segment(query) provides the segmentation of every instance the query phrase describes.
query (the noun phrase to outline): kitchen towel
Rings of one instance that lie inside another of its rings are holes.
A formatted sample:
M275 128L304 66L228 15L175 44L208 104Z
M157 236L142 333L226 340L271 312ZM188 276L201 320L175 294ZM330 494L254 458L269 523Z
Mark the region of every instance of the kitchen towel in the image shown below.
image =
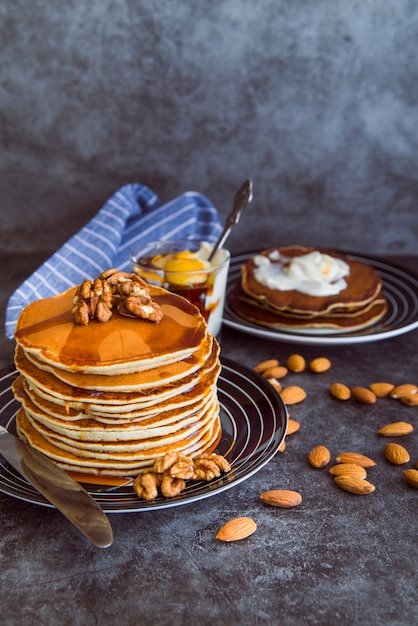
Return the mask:
M217 211L208 198L199 193L191 191L186 192L167 203L161 204L156 194L149 187L136 183L132 183L121 187L83 228L73 236L16 289L9 299L6 310L5 333L8 338L13 338L16 323L22 309L31 302L38 299L53 296L81 283L86 279L93 279L106 269L114 267L123 271L130 271L129 253L134 247L142 242L157 240L188 239L198 239L215 242L222 231L222 225Z

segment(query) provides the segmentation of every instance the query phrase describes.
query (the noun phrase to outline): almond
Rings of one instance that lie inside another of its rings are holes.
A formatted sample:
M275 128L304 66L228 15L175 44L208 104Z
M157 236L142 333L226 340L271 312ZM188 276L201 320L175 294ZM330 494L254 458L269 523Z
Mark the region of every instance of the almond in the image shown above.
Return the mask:
M297 506L302 502L302 498L301 494L296 491L288 490L270 490L264 492L260 495L260 499L265 503L271 506L282 508L291 508Z
M283 389L280 393L282 400L288 405L292 405L298 403L302 401L306 398L306 393L304 389L298 386L290 386Z
M344 452L339 454L336 458L337 463L346 463L355 464L359 465L364 468L372 467L376 465L376 462L370 458L362 454L353 452Z
M381 428L377 431L379 435L389 437L393 437L406 435L414 431L414 427L412 424L402 421L397 421L399 422L394 422L387 424Z
M288 422L288 426L286 436L290 435L296 432L300 429L300 423L295 420L291 418L289 418Z
M282 366L278 365L277 366L269 368L268 368L262 372L262 375L267 378L273 378L278 379L283 378L287 375L288 371L287 367Z
M418 387L413 384L403 384L393 388L393 389L390 393L390 397L395 399L399 399L410 395L418 393Z
M262 373L268 369L279 366L279 361L276 359L271 359L260 362L253 367L253 370L258 373Z
M286 448L286 442L284 438L283 440L279 446L278 448L278 452L284 452L284 451Z
M317 373L322 373L329 370L331 367L331 362L328 358L324 357L320 357L313 359L310 363L309 367L312 372Z
M408 469L404 471L404 476L407 482L407 483L416 488L418 488L418 469Z
M367 480L361 479L351 476L338 476L334 478L337 485L341 488L349 492L359 495L366 495L371 493L375 491L375 486Z
M394 388L394 385L390 383L384 382L371 383L370 388L377 397L387 397Z
M256 522L252 519L248 517L238 517L230 520L223 525L219 530L216 536L219 541L230 542L240 540L249 536L255 532L257 528Z
M342 383L336 382L330 386L329 390L331 394L331 395L340 400L348 400L351 396L351 391L348 386Z
M353 395L358 402L365 404L372 404L376 402L376 396L372 390L364 387L356 386L351 389Z
M406 463L410 461L410 456L407 450L401 445L396 443L391 442L386 444L385 451L385 456L388 461L393 464L397 465L401 465Z
M407 395L400 398L401 403L407 406L418 406L418 393L412 393L414 394Z
M286 364L289 370L295 373L298 373L304 371L306 367L306 362L304 357L298 354L293 354L288 357Z
M268 382L273 386L275 390L279 393L282 391L282 386L280 382L274 378L267 378Z
M365 479L367 476L367 472L365 468L353 463L340 463L330 468L329 472L334 476L352 476L359 479Z
M308 454L308 460L312 467L318 468L322 468L326 466L330 461L331 456L328 448L322 445L319 445L310 450Z

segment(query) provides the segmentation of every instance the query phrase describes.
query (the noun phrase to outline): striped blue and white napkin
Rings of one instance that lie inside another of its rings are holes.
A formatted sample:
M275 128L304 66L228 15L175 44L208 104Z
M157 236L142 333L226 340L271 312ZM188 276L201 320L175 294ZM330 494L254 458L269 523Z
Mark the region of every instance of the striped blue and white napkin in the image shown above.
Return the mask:
M111 197L94 217L31 275L10 297L6 311L5 333L8 338L12 339L19 314L26 305L35 300L55 295L88 279L92 280L104 270L113 267L130 272L129 254L131 249L142 242L157 240L188 239L194 238L214 242L223 230L217 211L208 198L196 192L186 192L166 204L161 205L158 198L152 190L143 185L134 183L123 186Z

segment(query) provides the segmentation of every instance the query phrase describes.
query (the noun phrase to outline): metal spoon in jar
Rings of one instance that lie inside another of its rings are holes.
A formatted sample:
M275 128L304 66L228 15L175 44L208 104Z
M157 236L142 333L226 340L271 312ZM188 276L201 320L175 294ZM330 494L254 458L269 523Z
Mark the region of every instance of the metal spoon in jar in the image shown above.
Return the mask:
M246 180L237 192L234 199L233 209L227 217L223 231L215 244L208 258L210 263L219 247L222 247L230 233L232 227L238 223L243 209L251 202L253 195L252 189L254 188L251 180Z

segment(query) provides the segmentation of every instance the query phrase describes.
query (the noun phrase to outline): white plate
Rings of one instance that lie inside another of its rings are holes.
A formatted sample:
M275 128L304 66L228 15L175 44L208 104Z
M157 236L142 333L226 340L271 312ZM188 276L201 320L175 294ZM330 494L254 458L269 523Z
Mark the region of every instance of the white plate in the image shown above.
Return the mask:
M225 325L255 336L290 343L310 345L334 345L364 343L395 337L418 328L418 277L408 271L374 258L350 253L346 253L349 258L373 266L382 279L383 287L383 292L388 302L388 311L379 322L359 331L344 333L334 331L330 332L324 332L317 329L312 331L305 329L299 332L282 329L272 329L260 326L245 320L235 313L228 304L228 296L241 278L241 266L252 256L261 251L255 250L231 257L230 270L228 280L226 301L223 321Z
M247 479L261 469L276 453L285 436L288 419L286 407L280 397L270 384L251 370L227 359L223 359L221 372L218 382L218 393L220 404L220 416L223 433L216 451L226 456L231 465L231 471L209 482L199 481L188 481L186 488L179 496L169 499L161 497L152 502L139 499L135 494L131 485L115 488L91 486L87 488L106 513L140 512L165 508L187 504L219 493L234 486ZM13 468L8 463L2 462L0 453L0 492L31 503L49 507L53 506ZM20 405L14 398L11 385L17 374L13 367L0 374L0 424L15 435L15 417Z

